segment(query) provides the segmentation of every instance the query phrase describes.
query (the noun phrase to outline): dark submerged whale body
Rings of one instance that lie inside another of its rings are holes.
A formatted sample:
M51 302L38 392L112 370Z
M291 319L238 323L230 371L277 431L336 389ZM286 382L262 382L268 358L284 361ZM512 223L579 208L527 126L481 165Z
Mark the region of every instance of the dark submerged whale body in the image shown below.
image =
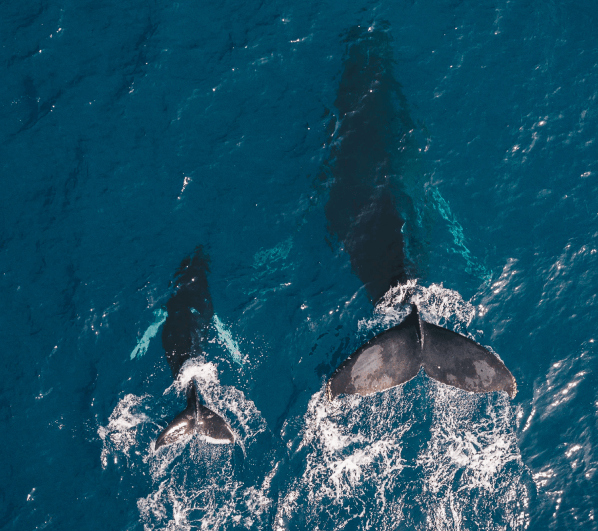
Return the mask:
M202 353L201 343L214 313L207 278L209 270L209 259L200 245L192 255L183 260L174 277L175 292L166 304L168 315L163 327L162 342L174 379L178 376L180 369L187 360ZM201 403L195 385L191 382L187 390L187 407L158 436L155 446L156 450L161 447L175 442L185 436L195 433L202 435L209 441L222 444L234 442L234 437L224 420Z
M329 198L325 208L329 232L349 255L353 272L361 279L372 302L376 303L392 287L418 274L418 258L425 243L425 232L418 226L425 218L414 204L414 197L419 193L407 169L407 158L416 156L417 149L413 133L414 125L408 114L404 98L392 72L393 60L388 32L383 29L365 30L355 28L349 32L347 54L338 94L335 104L338 110L338 123L329 161L325 165L325 176L330 184ZM341 394L369 394L402 384L412 379L422 366L429 376L443 383L472 392L506 391L512 398L516 392L516 382L507 368L494 354L468 338L422 320L416 306L412 304L412 312L402 323L378 335L360 348L335 370L327 385L327 395L330 400Z

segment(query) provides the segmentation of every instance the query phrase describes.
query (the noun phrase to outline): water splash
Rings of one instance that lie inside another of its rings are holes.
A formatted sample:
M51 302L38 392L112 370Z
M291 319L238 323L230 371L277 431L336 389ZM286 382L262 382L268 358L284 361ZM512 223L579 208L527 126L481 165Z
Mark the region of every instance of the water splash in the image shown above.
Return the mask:
M297 443L288 442L290 450L296 445L292 458L300 472L278 499L274 528L278 530L305 529L369 529L463 530L467 529L524 530L530 525L529 505L534 488L530 472L523 463L518 448L513 406L505 393L474 394L447 386L427 377L422 369L416 378L403 385L365 397L350 395L328 402L322 390L311 398ZM417 303L426 321L447 324L465 334L475 314L475 307L456 292L437 285L423 287L414 282L391 289L377 306L371 318L360 321L360 333L371 337L373 331L383 330L401 321L409 313L408 300Z
M151 418L151 414L148 402L149 395L138 396L131 394L127 394L118 403L109 418L108 425L98 427L98 434L103 444L101 455L102 468L107 468L110 458L116 465L120 458L129 464L131 461L131 450L136 446L138 438L145 424L157 425Z
M270 492L272 478L277 468L276 462L270 463L270 472L260 484L245 485L235 474L239 450L245 455L256 439L267 432L267 424L253 402L247 399L242 391L220 384L216 366L193 357L184 364L177 378L162 396L154 397L148 394L140 396L129 394L120 400L111 415L107 426L97 429L103 444L101 458L103 468L124 462L129 470L138 470L150 476L153 485L150 494L136 501L144 527L149 530L168 529L227 529L239 527L266 529L265 519L272 502ZM200 437L192 437L155 451L153 443L159 433L176 412L176 408L190 383L194 384L206 405L225 419L235 434L236 445L216 445L208 443Z
M475 316L476 308L469 301L465 301L457 291L446 288L439 284L433 284L427 287L418 284L417 279L412 279L403 284L391 288L382 298L374 309L372 317L360 320L358 325L360 332L365 334L369 331L387 329L401 322L411 311L409 303L417 304L420 313L425 320L431 323L443 326L447 326L460 333L468 336L467 329Z

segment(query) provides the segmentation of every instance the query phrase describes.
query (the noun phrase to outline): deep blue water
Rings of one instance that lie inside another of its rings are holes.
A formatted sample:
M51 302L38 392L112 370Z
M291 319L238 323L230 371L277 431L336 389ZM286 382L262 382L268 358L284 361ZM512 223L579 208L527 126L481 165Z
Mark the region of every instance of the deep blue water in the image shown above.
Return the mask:
M0 518L1 529L597 529L598 405L596 366L598 191L597 178L598 8L594 2L466 1L277 2L35 1L0 3L1 64L0 329L3 374L0 403L2 440ZM327 404L321 389L334 367L370 336L405 317L398 293L374 310L342 249L329 242L324 209L326 194L313 183L330 151L327 132L343 67L346 31L354 26L390 28L396 73L422 150L408 164L431 196L435 220L426 273L414 289L424 317L466 334L496 351L517 379L519 392L512 401L503 393L472 395L434 382L422 374L404 386L374 396ZM173 384L158 335L131 360L132 353L171 294L169 283L179 263L201 243L211 256L210 289L217 317L205 358L190 367L207 402L227 419L239 439L235 447L210 445L196 438L156 455L152 441L185 403Z

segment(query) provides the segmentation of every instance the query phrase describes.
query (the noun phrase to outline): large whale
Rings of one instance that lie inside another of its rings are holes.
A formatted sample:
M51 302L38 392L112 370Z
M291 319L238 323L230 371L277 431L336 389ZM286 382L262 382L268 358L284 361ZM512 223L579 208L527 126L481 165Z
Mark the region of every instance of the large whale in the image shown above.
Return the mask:
M349 32L345 64L335 105L339 112L330 157L325 166L324 177L328 182L329 196L325 209L330 234L348 254L353 272L361 279L372 302L376 303L392 287L402 283L417 274L418 241L411 236L424 216L418 215L413 196L416 189L405 160L416 152L412 125L399 84L394 80L392 70L393 61L389 34L383 29L354 29ZM516 382L509 370L495 355L469 338L422 320L416 305L412 303L410 315L400 324L378 335L357 350L334 371L327 384L327 395L331 400L341 394L355 394L366 395L405 383L414 377L422 367L429 376L443 383L472 392L506 391L512 398L516 392Z
M162 343L174 379L176 379L184 363L192 357L200 355L203 351L201 345L214 313L207 278L209 270L209 258L200 245L192 255L183 260L174 277L174 293L166 304L167 314L162 333ZM187 406L159 435L155 444L155 449L172 443L186 436L196 433L201 435L210 442L225 444L234 442L234 437L226 423L221 417L202 404L194 383L190 382L187 389Z

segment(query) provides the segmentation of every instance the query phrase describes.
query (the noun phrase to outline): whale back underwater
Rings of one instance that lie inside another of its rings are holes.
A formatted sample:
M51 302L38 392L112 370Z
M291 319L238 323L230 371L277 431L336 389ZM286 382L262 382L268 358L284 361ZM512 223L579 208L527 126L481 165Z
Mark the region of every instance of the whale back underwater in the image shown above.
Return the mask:
M405 99L392 73L393 62L389 34L384 28L371 31L355 28L349 32L346 58L335 105L338 111L335 140L323 177L329 182L330 192L325 209L329 233L349 255L353 272L361 279L372 302L376 303L392 288L417 275L426 227L418 227L418 220L425 220L425 213L417 212L413 196L416 185L404 159L416 156L417 150L413 135L414 125L408 114ZM381 333L361 347L339 366L328 381L327 393L330 400L341 394L371 394L405 383L414 377L422 367L432 379L471 392L505 391L513 398L516 392L516 382L509 370L493 353L466 337L422 320L413 303L411 314L399 325Z
M200 356L203 351L201 345L214 313L207 277L209 270L209 258L200 245L192 255L184 259L175 274L174 283L175 292L166 304L167 314L162 333L162 344L174 378L178 376L185 362L193 356ZM198 432L208 441L221 444L233 443L234 438L225 421L218 415L202 404L194 383L190 382L187 387L187 407L159 434L155 446L156 450L161 447Z

